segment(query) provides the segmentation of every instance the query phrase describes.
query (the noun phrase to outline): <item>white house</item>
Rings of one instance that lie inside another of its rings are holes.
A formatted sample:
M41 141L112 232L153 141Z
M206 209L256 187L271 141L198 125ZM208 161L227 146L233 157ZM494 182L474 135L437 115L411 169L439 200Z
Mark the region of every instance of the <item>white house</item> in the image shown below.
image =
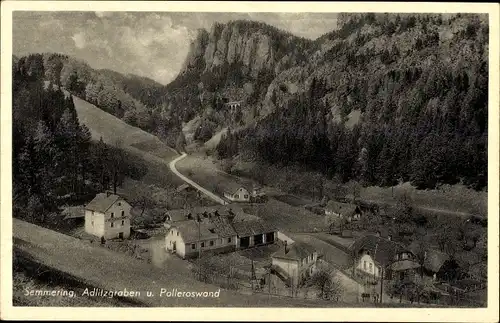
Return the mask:
M367 235L355 241L351 248L354 258L354 265L358 276L363 276L375 282L379 280L383 273L384 279L404 279L405 277L412 278L416 269L420 267L411 251L399 243L373 235Z
M316 271L317 251L311 246L307 244L299 242L295 242L291 245L285 244L286 245L272 255L272 267L273 271L283 278L287 280L291 286L296 286L303 282L307 277L311 275Z
M237 247L238 242L237 235L230 223L230 220L225 216L217 215L206 213L208 217L202 216L197 216L192 219L174 222L169 225L165 240L165 244L166 250L179 256L184 259L187 258L197 257L201 253L209 252L216 253L234 251Z
M85 232L98 237L103 237L106 239L120 238L125 239L130 236L131 205L125 201L121 196L109 193L99 193L85 208Z
M229 200L233 202L249 202L250 200L251 195L249 191L245 188L243 187L239 187L239 188L224 192L224 197Z

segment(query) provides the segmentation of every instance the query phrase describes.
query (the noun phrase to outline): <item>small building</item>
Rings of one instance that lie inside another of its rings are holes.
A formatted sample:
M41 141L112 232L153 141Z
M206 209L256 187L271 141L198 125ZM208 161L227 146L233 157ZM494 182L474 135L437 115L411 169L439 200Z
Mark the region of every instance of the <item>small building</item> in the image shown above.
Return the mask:
M325 208L325 216L328 218L339 218L346 219L349 221L354 220L358 220L362 217L362 212L359 206L353 204L345 203L334 201L329 201Z
M423 274L427 277L432 279L432 281L442 280L446 280L448 274L447 271L451 269L454 270L459 267L456 261L450 259L448 255L444 253L431 248L424 251L423 268ZM417 242L414 242L407 247L415 253L418 253L419 247Z
M295 242L289 246L286 242L283 247L272 255L272 271L273 271L290 286L294 286L295 287L301 284L304 280L315 272L318 255L317 251L311 246L305 243L299 242Z
M417 269L420 267L413 253L403 245L396 242L373 235L367 235L355 241L351 247L351 251L353 259L356 275L374 283L378 282L382 276L386 280L398 279L399 280L413 280L418 273Z
M237 205L231 205L219 205L203 207L198 207L183 209L167 210L165 213L165 221L164 225L167 229L173 224L177 222L196 219L197 215L212 214L218 213L219 214L225 214L229 216L232 214L239 219L248 218L257 218L248 214L244 214L243 210Z
M240 186L241 187L233 188L224 192L224 197L232 202L250 202L251 193L245 188Z
M202 207L185 210L168 211L168 217L165 226L168 230L165 238L166 250L177 254L183 258L196 257L201 252L221 253L233 251L237 249L263 245L274 243L277 238L277 230L272 226L258 220L259 218L243 212L240 208L229 205L222 205L210 207Z
M278 238L278 229L274 226L260 220L251 220L247 221L232 222L232 225L238 237L238 248L243 249L263 245L274 243Z
M106 239L111 239L118 238L125 239L130 236L131 206L127 201L118 195L107 192L108 193L99 193L85 208L85 232L98 237L103 237Z

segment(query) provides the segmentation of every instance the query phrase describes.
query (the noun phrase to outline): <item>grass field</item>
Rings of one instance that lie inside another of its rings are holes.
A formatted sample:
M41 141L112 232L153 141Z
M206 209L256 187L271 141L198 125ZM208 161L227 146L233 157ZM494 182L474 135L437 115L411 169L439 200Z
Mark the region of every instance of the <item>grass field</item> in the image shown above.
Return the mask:
M102 137L104 142L114 145L119 142L123 145L128 146L132 146L143 151L150 153L161 158L171 159L177 155L176 151L166 145L157 137L143 130L128 124L116 117L100 109L94 105L73 95L73 99L80 123L85 124L89 129L94 140L98 140Z
M244 207L244 210L249 213L256 215L266 221L280 229L290 232L308 232L325 230L323 216L318 215L307 210L301 207L295 207L283 202L270 198L266 203L258 204L253 204L252 206Z

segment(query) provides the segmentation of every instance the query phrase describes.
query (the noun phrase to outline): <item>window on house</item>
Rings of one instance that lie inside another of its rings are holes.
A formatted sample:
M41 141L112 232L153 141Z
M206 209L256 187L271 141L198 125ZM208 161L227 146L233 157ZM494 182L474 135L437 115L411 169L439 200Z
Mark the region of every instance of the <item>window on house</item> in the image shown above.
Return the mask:
M205 243L203 242L201 242L201 248L204 248L205 247Z
M230 237L227 239L228 243L231 243L231 238Z
M124 211L122 209L121 214L121 216L124 217Z
M244 196L245 199L249 197L248 196L246 193Z
M110 226L113 227L114 227L114 223L112 221Z
M179 232L177 232L177 236L179 236Z
M91 221L92 227L94 227L94 221Z
M122 226L124 226L124 220L122 220L121 223Z
M191 244L191 248L194 249L196 248L196 244L192 243L194 244Z
M366 271L367 267L367 263L365 260L364 263L363 267Z
M118 202L118 206L121 206L121 202Z
M214 242L212 239L210 242L210 246L214 246Z
M371 272L373 270L372 265L372 263L369 263L369 271Z
M111 213L111 218L115 217L114 216L114 213L112 211Z

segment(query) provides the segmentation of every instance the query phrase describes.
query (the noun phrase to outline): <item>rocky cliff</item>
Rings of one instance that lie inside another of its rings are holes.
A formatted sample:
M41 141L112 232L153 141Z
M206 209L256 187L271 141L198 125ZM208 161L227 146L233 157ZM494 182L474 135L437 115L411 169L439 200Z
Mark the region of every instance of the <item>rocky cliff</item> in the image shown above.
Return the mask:
M253 78L257 78L260 72L264 70L272 71L275 75L284 70L303 61L305 56L303 51L308 49L313 42L297 37L275 28L261 23L249 21L233 21L226 24L215 23L209 32L203 29L198 31L198 35L190 45L190 49L181 74L194 69L199 69L204 72L208 72L225 65L241 64L244 68L244 74Z

